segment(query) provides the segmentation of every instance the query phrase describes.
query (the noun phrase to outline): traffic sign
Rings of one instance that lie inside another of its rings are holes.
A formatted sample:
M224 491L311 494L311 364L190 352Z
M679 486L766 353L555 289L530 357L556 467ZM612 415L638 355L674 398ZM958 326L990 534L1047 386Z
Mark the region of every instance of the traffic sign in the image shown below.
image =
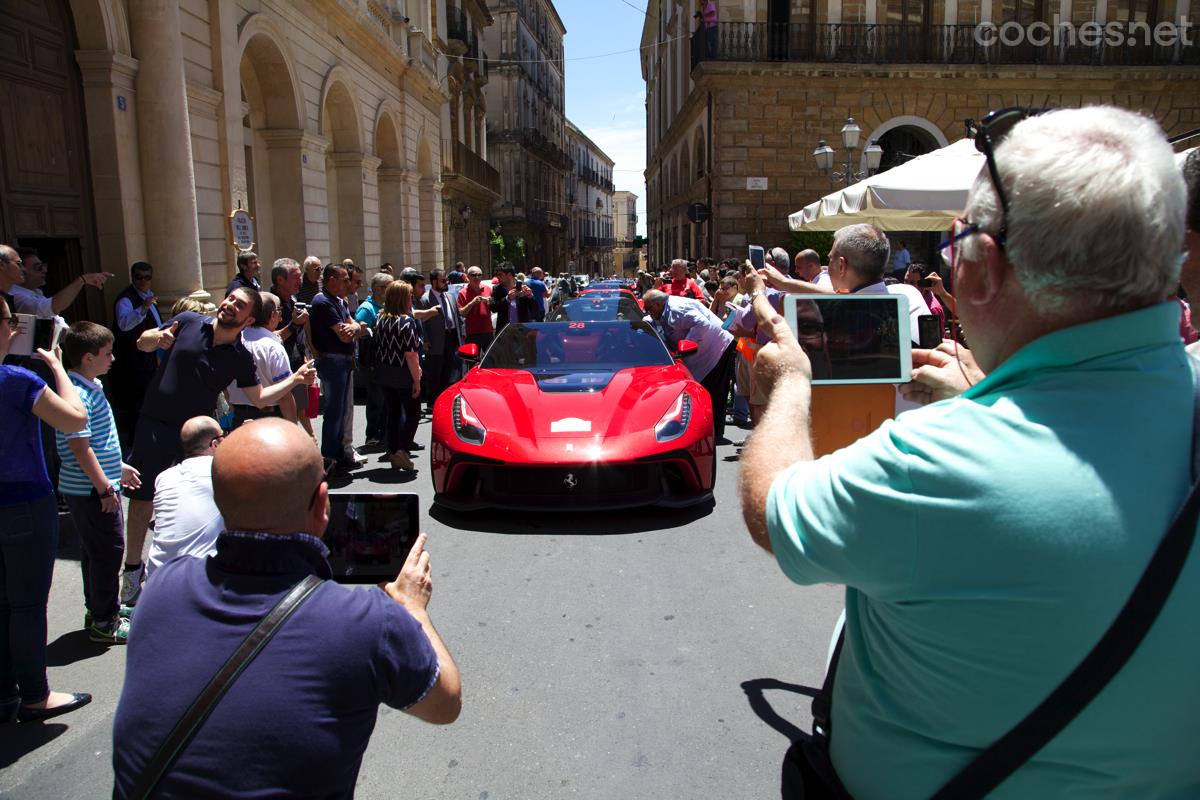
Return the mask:
M689 205L687 213L688 218L692 223L701 224L707 221L711 216L711 210L706 204L699 202L694 202Z

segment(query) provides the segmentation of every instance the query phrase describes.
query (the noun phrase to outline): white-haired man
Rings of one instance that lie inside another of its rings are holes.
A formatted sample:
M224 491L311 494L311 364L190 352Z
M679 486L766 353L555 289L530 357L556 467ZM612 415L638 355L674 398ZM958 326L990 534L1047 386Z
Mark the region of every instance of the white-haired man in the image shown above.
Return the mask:
M814 462L809 434L810 366L785 323L762 315L775 336L756 358L757 376L770 386L768 409L742 454L742 508L751 535L797 583L837 582L847 585L845 639L833 684L830 753L837 774L854 797L929 798L1044 701L1096 645L1130 595L1190 487L1193 378L1178 332L1178 307L1166 300L1177 284L1184 227L1184 184L1162 132L1152 120L1115 108L1097 107L1040 114L1013 109L985 119L979 142L989 161L970 191L963 219L954 225L951 261L959 313L978 363L960 367L947 352L919 353L916 378L929 394L972 375L963 396L908 413L841 451ZM1167 797L1194 794L1200 772L1192 758L1200 700L1194 690L1200 643L1194 635L1194 609L1200 601L1200 565L1193 554L1152 628L1134 655L1070 725L1009 772L988 797ZM986 788L951 796L983 796Z

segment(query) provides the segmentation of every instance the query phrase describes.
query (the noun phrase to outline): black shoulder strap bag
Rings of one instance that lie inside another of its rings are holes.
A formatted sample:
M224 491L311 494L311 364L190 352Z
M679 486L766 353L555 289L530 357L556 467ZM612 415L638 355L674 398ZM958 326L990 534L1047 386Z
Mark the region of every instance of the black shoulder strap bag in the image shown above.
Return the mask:
M242 642L184 713L139 777L130 797L136 800L145 800L149 797L200 728L225 693L288 619L312 594L325 581L311 574L295 585L274 607Z
M1061 732L1104 688L1132 656L1160 614L1189 556L1200 515L1200 360L1187 357L1192 370L1195 395L1192 440L1192 488L1121 611L1094 648L1041 704L979 755L933 795L933 800L981 799L995 789ZM850 799L832 765L829 754L833 682L844 639L844 629L836 645L822 688L812 703L813 735L794 743L784 759L783 797Z

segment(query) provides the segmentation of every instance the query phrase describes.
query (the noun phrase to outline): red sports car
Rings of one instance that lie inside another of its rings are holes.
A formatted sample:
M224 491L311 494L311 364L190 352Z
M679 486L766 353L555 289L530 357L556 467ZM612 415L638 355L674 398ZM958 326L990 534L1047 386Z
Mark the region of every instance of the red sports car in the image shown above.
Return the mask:
M439 397L434 408L430 451L436 503L455 509L565 507L583 510L648 505L689 506L710 500L716 469L712 411L708 394L671 353L649 323L639 315L636 319L509 324L501 331L478 365ZM467 344L458 351L467 360L478 360L477 346ZM695 350L694 342L681 342L680 358Z

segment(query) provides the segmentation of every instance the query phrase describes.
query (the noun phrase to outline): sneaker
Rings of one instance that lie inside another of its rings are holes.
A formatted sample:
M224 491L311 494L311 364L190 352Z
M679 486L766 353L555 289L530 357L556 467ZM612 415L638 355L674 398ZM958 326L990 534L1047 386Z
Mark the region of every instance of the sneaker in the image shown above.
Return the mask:
M135 606L139 597L145 574L145 566L143 563L137 570L124 570L121 577L120 606Z
M367 457L361 455L355 450L352 449L345 454L344 461L348 462L352 461L356 464L362 464L367 462Z
M94 624L88 628L89 639L94 642L119 645L127 643L130 627L130 620L118 618L106 625Z
M131 618L134 610L132 606L124 605L119 606L118 615L120 619L127 620ZM85 630L90 628L92 624L92 615L90 610L85 610L85 614L83 626Z

